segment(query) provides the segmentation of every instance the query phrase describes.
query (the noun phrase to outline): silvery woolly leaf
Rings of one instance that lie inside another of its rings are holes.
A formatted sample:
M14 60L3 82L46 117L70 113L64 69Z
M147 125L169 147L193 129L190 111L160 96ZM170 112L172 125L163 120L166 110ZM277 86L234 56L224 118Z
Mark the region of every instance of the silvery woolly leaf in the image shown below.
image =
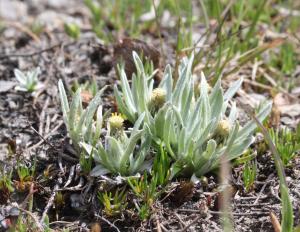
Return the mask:
M180 131L178 137L178 145L177 154L180 158L184 158L186 154L185 153L185 145L186 129L184 126Z
M131 109L127 108L127 106L125 105L119 92L116 85L114 87L114 95L116 98L117 104L119 109L121 113L125 115L130 122L134 123L135 119L136 119L135 116L135 111L131 111Z
M188 119L186 123L187 127L189 128L193 126L195 122L195 121L200 119L199 114L200 114L201 98L198 98Z
M140 75L133 74L132 77L132 84L131 93L133 98L133 102L135 109L136 112L139 113L140 113L143 106L142 105L142 101L144 101L144 93L143 86L144 86L142 82L146 82L145 81Z
M186 153L187 153L186 157L192 161L192 163L194 163L194 159L193 161L195 150L195 139L191 138L187 140L186 143Z
M105 167L110 170L113 170L114 168L113 164L112 163L111 158L104 149L101 143L99 143L97 147L94 151L93 153L93 157L96 162L101 164Z
M213 101L215 97L218 93L221 88L222 91L221 82L221 78L219 78L218 81L217 81L212 89L209 97L211 103Z
M142 81L141 82L141 86L143 86L139 89L141 90L140 94L141 96L139 104L140 104L139 113L140 114L148 110L148 103L150 99L150 97L152 90L150 90L150 88L147 83L146 80ZM143 78L145 79L145 77Z
M143 120L145 117L146 112L145 114L145 112L141 114L135 123L132 131L132 135L133 135L138 132L138 130L142 124Z
M192 77L191 70L192 65L194 56L192 54L187 64L182 66L182 70L180 74L173 93L173 104L176 104L178 107L178 103L185 85L187 84ZM183 61L184 63L184 60Z
M107 87L108 86L104 86L100 91L99 90L93 99L91 101L88 106L86 110L87 113L86 114L85 123L86 125L90 125L91 124L95 113L98 107L102 100L101 97L103 93Z
M272 108L272 102L270 101L263 103L256 117L257 117L259 121L263 121L270 113ZM238 137L242 138L245 137L246 137L253 132L253 131L256 127L256 124L254 120L250 120L239 132Z
M171 109L170 108L165 111L165 115L163 116L163 120L162 124L156 124L157 127L157 133L162 133L160 134L156 134L156 136L159 136L162 142L165 144L166 148L172 157L175 158L175 155L173 150L171 147L171 143L173 140L174 135L171 133L174 133L174 128L173 113ZM156 123L159 121L157 119ZM177 137L176 138L177 140Z
M27 81L27 77L23 72L18 69L14 69L14 73L16 78L22 86L26 86Z
M200 136L199 136L202 132L202 128L199 128L200 122L201 122L201 118L198 117L193 123L192 125L188 126L189 130L187 131L187 135L188 137L192 137L194 139L199 139Z
M194 95L194 89L193 84L188 84L190 85L185 86L185 88L182 95L181 102L181 113L183 120L187 120L188 116L189 116L190 110L193 104L192 99L193 101ZM191 81L192 83L192 80Z
M171 111L167 111L166 114L166 119L164 124L163 133L164 133L163 135L163 139L165 143L166 144L170 144L170 137L171 129L171 125L173 121L173 113Z
M96 120L97 125L100 125L100 128L103 122L103 107L104 106L100 105L97 110L96 116L97 122Z
M159 109L158 113L155 115L154 120L154 125L155 129L154 136L156 136L160 138L161 139L163 138L164 130L163 132L164 126L164 124L167 123L166 119L166 115L169 110L169 104L165 104L161 109ZM171 123L170 121L169 123ZM152 130L151 132L153 132Z
M120 77L122 85L121 86L123 94L124 99L127 107L128 107L130 112L136 113L137 110L136 109L134 105L133 97L131 92L127 78L124 69L122 69L118 72L120 72Z
M144 129L146 134L146 138L142 138L141 145L138 152L134 155L133 153L130 154L129 161L129 171L130 173L134 173L138 171L143 171L146 163L152 163L152 160L145 161L145 159L148 154L149 148L151 144L151 140L152 141L150 137L149 130L150 130L147 125L146 125Z
M96 120L95 124L94 133L92 140L93 147L94 146L95 146L99 139L101 134L102 124L103 126L103 120L102 109L103 109L102 105L100 105L97 110L96 115Z
M120 165L122 157L124 154L124 150L122 146L121 145L118 140L117 141L114 137L108 136L106 138L108 142L108 149L107 153L111 156L110 159L112 166L117 169L120 168Z
M216 118L219 119L221 118L222 108L224 101L222 91L221 89L218 89L213 97L210 102L211 108L211 116Z
M179 160L177 161L176 162L172 164L170 172L170 180L172 179L180 173L184 168L182 165L182 164Z
M19 86L15 86L15 90L25 92L29 91L27 89L27 88Z
M141 163L142 164L137 167L136 168L134 171L135 172L140 171L138 172L143 172L145 171L150 172L152 167L153 161L154 160L145 160Z
M280 183L280 190L282 202L282 210L281 208L282 220L281 225L282 231L290 232L297 231L297 229L294 229L293 226L294 222L293 213L293 205L290 198L289 193L288 187L284 183ZM283 176L283 173L282 174Z
M170 65L167 65L164 72L162 81L160 82L159 87L166 90L166 98L167 102L171 102L172 100L172 89L173 83L172 74L172 70Z
M239 141L232 145L232 146L229 153L229 160L232 160L239 157L241 153L242 154L254 141L254 137L250 135L245 140L244 137L242 141Z
M245 138L240 138L238 135L238 130L239 126L237 122L231 132L227 142L225 146L218 150L216 156L217 157L214 161L211 167L211 169L212 169L216 168L219 164L220 158L222 155L226 156L227 160L229 161L240 156L242 152L246 150L253 141L252 136L248 137L251 139Z
M87 153L87 154L92 155L93 149L94 149L92 145L91 147L91 145L84 142L82 142L80 143L83 148Z
M178 109L173 105L171 105L172 109L172 110L174 113L175 118L177 125L182 126L186 125L187 122L184 122Z
M229 115L228 120L231 126L232 125L233 125L237 117L237 111L236 104L237 103L233 102L231 108L230 114Z
M61 104L62 106L63 115L65 120L66 125L67 124L68 114L68 113L70 109L69 110L69 105L67 97L63 84L61 80L59 80L58 85L59 92Z
M237 138L239 129L239 125L237 121L234 126L231 130L227 141L226 144L226 148L223 155L229 156L229 151L230 153L231 148L235 142Z
M38 67L34 69L33 70L28 72L28 78L29 78L31 83L34 84L36 84L38 81L38 76L40 73L40 67Z
M147 81L150 87L153 88L154 82L153 77L154 79L155 75L159 72L159 69L154 70L152 73L151 73L149 77L147 77Z
M137 71L138 75L145 72L144 70L144 66L141 60L138 55L134 50L133 52L133 58Z
M211 134L217 125L217 121L216 118L213 118L208 124L207 126L199 136L199 140L197 142L197 146L195 147L199 148L210 134L210 132Z
M201 122L201 128L206 127L209 122L210 118L210 112L211 112L208 95L208 85L205 77L203 73L202 72L200 88L201 95L200 93L200 102L201 100L200 107L200 113L199 117L202 119Z
M81 97L80 92L81 94L81 89L79 88L76 92L71 103L70 107L70 111L68 113L68 119L67 124L70 130L74 130L77 126L77 120L78 122L81 115L78 115L78 109L80 104L81 106Z
M229 100L233 97L240 87L243 81L243 78L240 78L240 79L234 82L225 93L224 96L224 101L228 101Z
M142 130L137 132L136 133L131 135L129 139L129 143L127 144L127 148L126 148L124 153L121 159L120 164L121 166L126 165L124 164L128 161L130 154L132 154L135 148L137 142L141 137L143 135L143 131Z
M190 181L194 183L196 185L200 183L201 179L199 178L198 178L194 173L190 179Z
M216 150L217 145L215 140L212 139L207 142L206 150L200 155L196 155L201 157L196 157L198 158L195 164L195 170L196 176L200 176L207 172L210 168L212 164L212 157Z
M97 177L108 174L109 173L111 172L100 164L99 164L95 166L90 173L91 176Z
M91 101L86 109L81 113L79 121L77 124L76 129L76 133L79 134L83 132L85 133L87 131L82 131L85 129L89 127L92 122L95 112L101 102L101 96L106 88L106 86L99 91ZM81 103L79 107L82 105ZM81 97L80 100L81 102Z
M133 73L132 78L131 87L131 91L133 99L134 104L135 106L139 105L139 100L141 96L140 95L139 85L137 77L135 73Z

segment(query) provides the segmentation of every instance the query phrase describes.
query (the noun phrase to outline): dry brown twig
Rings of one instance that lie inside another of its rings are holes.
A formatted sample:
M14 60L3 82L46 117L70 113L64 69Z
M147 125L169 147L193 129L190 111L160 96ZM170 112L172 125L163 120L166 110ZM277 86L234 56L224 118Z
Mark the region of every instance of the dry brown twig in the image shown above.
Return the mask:
M93 215L97 218L98 218L105 222L113 228L118 232L120 232L119 228L112 223L110 221L98 214Z
M56 191L57 188L58 190L58 186L57 183L54 187L54 188L50 197L48 200L48 202L43 212L42 216L40 220L40 223L43 223L45 219L46 215L47 217L47 212L48 212L51 206L52 206L55 199Z
M18 22L10 21L4 21L4 25L11 27L13 27L25 33L32 38L35 42L39 43L41 42L38 36L36 35L27 27L25 25Z
M233 229L232 221L231 202L231 198L232 194L230 182L230 174L231 170L229 162L227 159L227 152L225 149L225 151L221 158L221 162L219 177L221 184L224 188L222 192L221 193L220 200L220 204L224 222L223 228L225 231L229 231Z
M257 205L258 202L261 197L262 194L265 188L269 182L274 176L275 175L271 174L269 176L262 187L256 199L253 204L253 205Z
M176 213L174 214L177 219L178 219L181 224L180 223L181 229L182 229L187 226L183 221L180 216L180 215Z
M46 113L46 111L48 107L50 99L50 97L47 97L46 101L42 109L42 112L40 113L39 122L40 120L39 126L39 130L38 130L41 135L45 134L44 133L44 125Z
M270 213L269 212L265 212L262 211L258 212L241 212L243 213L232 212L232 215L235 216L266 216ZM218 215L222 214L222 212L216 211L211 211L209 210L208 212L213 215Z
M30 216L34 221L37 227L37 231L40 232L44 231L43 225L39 222L38 217L33 213L28 210L27 210L22 207L25 207L28 202L33 195L37 190L34 189L34 184L32 183L30 187L29 192L25 199L20 205L21 206L15 205L12 206L16 208Z
M31 217L34 221L36 225L38 230L36 231L39 232L43 232L44 230L43 226L42 225L39 221L36 215L33 213L18 206L13 206L15 207L21 211L25 213Z
M161 226L160 223L159 218L157 214L155 214L155 218L157 230L157 232L162 232Z
M20 53L4 54L0 55L0 60L3 59L14 57L31 57L39 55L45 52L51 51L52 50L63 45L64 45L64 47L72 45L76 43L75 41L65 44L62 43L64 42L60 42L56 44L50 46L37 51L26 53Z
M25 199L23 201L20 205L20 207L25 208L27 204L30 200L30 199L37 190L34 189L34 183L31 183L29 190L29 192Z
M201 219L202 215L198 215L192 222L187 225L181 230L180 231L180 232L184 232L188 230L190 227L196 223L197 223L198 220Z
M26 149L30 150L29 151L39 147L39 146L45 142L51 146L52 147L54 146L48 142L47 139L57 131L64 123L62 120L51 132L44 136L41 135L33 128L36 133L38 133L38 134L41 138L41 140L37 143Z
M275 214L271 211L270 210L270 214L269 214L271 222L273 226L274 230L274 232L281 232L281 226L278 219Z

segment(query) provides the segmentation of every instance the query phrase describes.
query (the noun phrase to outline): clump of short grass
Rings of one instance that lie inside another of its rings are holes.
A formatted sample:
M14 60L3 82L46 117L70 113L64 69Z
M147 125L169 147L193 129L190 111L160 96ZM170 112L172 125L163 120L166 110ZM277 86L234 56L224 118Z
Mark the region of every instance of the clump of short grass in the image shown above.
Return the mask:
M126 208L128 203L127 202L127 196L126 189L124 188L122 189L117 189L114 193L110 192L98 192L98 199L100 203L103 207L103 210L106 216L110 217L114 217L120 215Z
M299 155L300 147L300 124L299 124L294 132L292 130L287 128L275 130L273 128L269 130L269 132L276 147L278 151L283 162L284 166L290 166L293 159L298 155Z
M243 173L242 173L244 185L246 192L249 192L254 189L255 186L254 185L257 173L257 166L256 162L252 161L250 162L248 161L244 166Z

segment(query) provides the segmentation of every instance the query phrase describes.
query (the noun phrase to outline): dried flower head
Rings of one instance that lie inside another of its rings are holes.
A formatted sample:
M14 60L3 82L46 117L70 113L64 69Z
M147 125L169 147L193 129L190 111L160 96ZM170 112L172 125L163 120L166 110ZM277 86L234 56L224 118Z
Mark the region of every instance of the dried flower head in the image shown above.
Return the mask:
M116 113L112 113L112 115L108 120L109 124L111 129L116 130L122 129L123 127L124 119L121 115L121 114Z

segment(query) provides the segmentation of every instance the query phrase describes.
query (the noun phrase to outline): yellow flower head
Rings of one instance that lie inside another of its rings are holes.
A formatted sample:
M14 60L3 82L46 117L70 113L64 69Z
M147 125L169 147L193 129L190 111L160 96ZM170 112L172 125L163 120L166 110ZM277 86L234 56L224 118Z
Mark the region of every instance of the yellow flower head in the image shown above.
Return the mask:
M116 113L112 113L112 115L108 120L109 124L112 130L113 129L119 129L123 128L124 119L121 115L121 114Z

